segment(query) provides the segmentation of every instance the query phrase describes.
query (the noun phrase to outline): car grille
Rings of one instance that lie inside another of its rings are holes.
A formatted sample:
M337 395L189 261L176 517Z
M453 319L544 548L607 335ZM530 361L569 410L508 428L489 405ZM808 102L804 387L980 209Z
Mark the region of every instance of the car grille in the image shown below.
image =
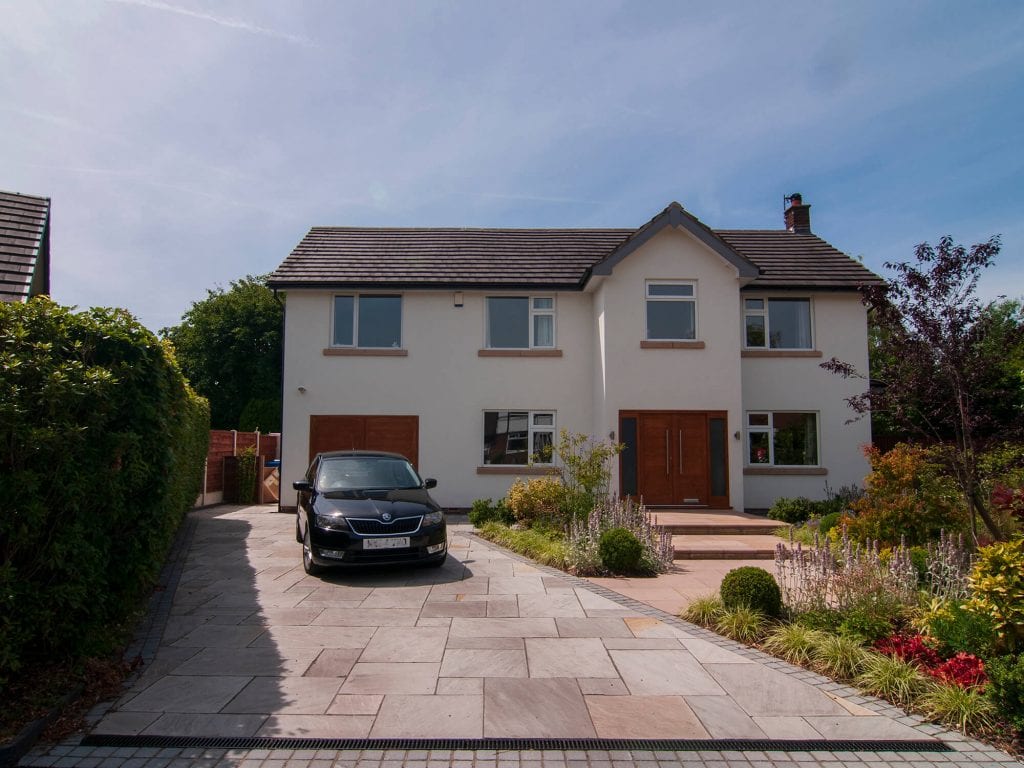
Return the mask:
M362 535L380 536L385 535L399 535L415 533L420 527L422 516L414 516L397 518L388 523L375 519L367 519L347 518L347 522L355 533Z

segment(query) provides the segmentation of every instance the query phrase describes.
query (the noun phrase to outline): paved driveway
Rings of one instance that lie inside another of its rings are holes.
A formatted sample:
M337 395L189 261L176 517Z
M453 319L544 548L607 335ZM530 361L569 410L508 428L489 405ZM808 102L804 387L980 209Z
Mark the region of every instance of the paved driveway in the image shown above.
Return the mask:
M534 565L471 536L469 526L452 525L449 562L441 569L388 570L314 578L303 574L291 517L251 508L220 508L200 513L154 659L127 693L104 713L93 734L196 736L351 737L508 737L838 739L950 739L971 750L983 748L835 683L733 643L594 584Z

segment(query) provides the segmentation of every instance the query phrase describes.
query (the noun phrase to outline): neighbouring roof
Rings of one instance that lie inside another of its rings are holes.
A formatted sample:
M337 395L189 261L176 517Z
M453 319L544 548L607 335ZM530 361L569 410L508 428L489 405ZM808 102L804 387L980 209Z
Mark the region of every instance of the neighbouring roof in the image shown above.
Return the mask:
M0 301L24 301L38 293L49 293L49 224L50 199L0 191Z
M614 265L665 227L683 227L735 266L741 276L754 279L746 287L850 289L882 282L881 278L815 235L777 231L711 230L675 202L639 229L505 229L313 227L267 281L272 288L431 288L582 289L592 274L611 274Z

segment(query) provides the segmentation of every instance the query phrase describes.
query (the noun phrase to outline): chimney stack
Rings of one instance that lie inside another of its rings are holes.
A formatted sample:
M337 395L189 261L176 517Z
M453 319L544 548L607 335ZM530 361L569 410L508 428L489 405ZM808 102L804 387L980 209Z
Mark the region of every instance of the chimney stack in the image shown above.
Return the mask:
M788 205L785 210L784 215L786 229L790 232L800 234L811 234L809 205L802 204L802 195L799 193L794 193L784 198L784 204Z

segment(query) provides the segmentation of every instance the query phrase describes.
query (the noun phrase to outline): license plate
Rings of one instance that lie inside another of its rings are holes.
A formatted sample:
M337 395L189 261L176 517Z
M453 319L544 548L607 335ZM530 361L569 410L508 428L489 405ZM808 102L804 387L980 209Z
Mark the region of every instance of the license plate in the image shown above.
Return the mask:
M410 537L395 537L393 538L386 538L364 539L363 544L364 550L375 550L385 549L408 548L410 545Z

